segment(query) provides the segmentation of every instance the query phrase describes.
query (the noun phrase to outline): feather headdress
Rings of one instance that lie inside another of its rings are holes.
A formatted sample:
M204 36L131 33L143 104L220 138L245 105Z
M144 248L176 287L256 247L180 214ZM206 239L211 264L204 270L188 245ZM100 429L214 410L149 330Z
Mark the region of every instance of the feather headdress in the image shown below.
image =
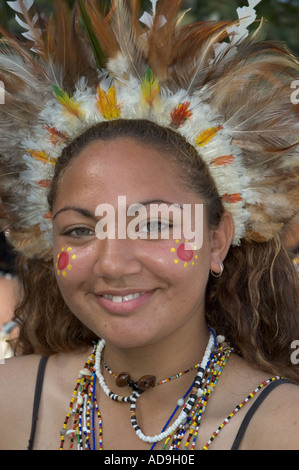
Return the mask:
M299 65L290 53L279 43L259 41L259 28L250 36L247 28L256 20L255 7L261 0L249 0L249 6L238 10L238 20L233 22L202 22L185 26L183 21L182 0L151 0L152 11L141 14L139 0L113 0L110 11L101 11L94 0L79 0L75 11L71 12L63 0L56 2L55 15L47 20L36 11L34 0L19 0L7 2L15 11L18 22L24 29L25 44L1 29L0 79L5 86L5 104L0 105L1 147L1 166L0 195L5 210L11 242L28 257L51 257L51 221L47 206L47 191L53 175L55 164L65 146L88 127L104 120L123 118L130 119L148 119L166 127L170 127L185 137L208 164L225 207L233 216L235 227L234 245L238 245L242 238L263 242L283 231L299 212L299 105L291 102L291 85L299 75Z

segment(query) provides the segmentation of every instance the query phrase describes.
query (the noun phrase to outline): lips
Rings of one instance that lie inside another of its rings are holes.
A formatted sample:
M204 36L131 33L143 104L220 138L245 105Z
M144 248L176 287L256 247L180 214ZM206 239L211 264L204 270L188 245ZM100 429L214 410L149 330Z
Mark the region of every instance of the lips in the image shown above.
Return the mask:
M106 310L110 312L119 314L124 313L129 313L139 308L149 301L154 294L155 290L150 291L134 292L124 292L102 293L95 296L99 304Z
M138 299L141 296L145 294L145 292L141 292L143 293L128 294L124 296L113 295L107 294L103 294L103 298L109 300L116 303L127 302L129 301Z

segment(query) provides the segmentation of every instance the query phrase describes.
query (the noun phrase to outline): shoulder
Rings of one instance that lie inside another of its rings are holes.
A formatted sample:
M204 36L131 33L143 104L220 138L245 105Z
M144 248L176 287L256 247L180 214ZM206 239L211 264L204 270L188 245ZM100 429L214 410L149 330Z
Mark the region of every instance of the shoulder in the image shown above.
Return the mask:
M299 449L299 385L292 383L285 383L279 380L271 382L265 386L271 374L253 367L234 354L230 359L230 364L227 365L227 373L221 377L221 388L222 392L219 408L232 411L237 404L243 404L236 407L240 410L233 419L231 424L227 427L234 440L242 423L248 423L238 448L242 450L268 450ZM251 420L247 420L252 412Z
M253 416L247 431L241 448L252 450L299 450L299 385L294 383L287 383L277 380L276 385L266 397L261 404ZM271 385L266 386L271 388Z
M29 437L31 424L33 400L37 373L38 366L40 361L40 356L34 355L29 355L5 360L4 364L0 364L0 421L3 435L0 440L0 449L9 451L11 443L18 442L18 448L26 448L27 443L21 441ZM18 433L15 432L18 428Z
M25 388L25 390L22 390L22 395L29 392L27 385L33 385L33 380L35 383L35 379L39 362L40 362L41 356L35 355L30 355L26 356L23 356L7 359L0 366L0 382L2 394L0 396L1 401L6 398L11 399L16 398L22 389Z
M33 355L31 356L23 356L7 360L0 367L0 442L0 450L27 450L31 430L35 388L41 356ZM60 406L62 406L62 415L65 411L65 404L69 403L69 399L73 391L74 383L80 369L85 363L87 351L69 352L50 356L46 364L40 404L38 414L38 425L46 436L51 433L51 427L59 426L63 418L60 412Z

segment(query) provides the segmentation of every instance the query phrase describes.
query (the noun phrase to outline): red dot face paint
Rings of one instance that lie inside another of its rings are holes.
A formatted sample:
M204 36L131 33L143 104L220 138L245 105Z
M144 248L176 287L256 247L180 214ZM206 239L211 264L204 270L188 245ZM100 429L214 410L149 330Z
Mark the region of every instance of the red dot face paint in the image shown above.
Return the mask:
M199 256L195 253L196 247L196 246L193 247L192 245L188 243L188 240L185 240L185 242L180 242L180 240L175 240L175 242L177 246L177 248L171 248L171 252L176 254L176 258L174 260L174 264L178 265L182 260L184 268L188 267L189 265L194 266L195 264L195 260L197 260Z
M57 264L57 266L59 270L63 270L68 266L69 262L69 254L66 252L62 252L59 256Z
M193 250L191 246L185 243L181 243L183 244L180 244L177 250L177 256L183 261L191 261L193 258L194 254Z
M71 262L75 260L76 259L76 255L72 253L72 248L70 247L69 246L66 250L63 246L63 248L61 248L61 253L57 255L57 261L56 266L57 274L59 277L61 275L66 278L67 272L72 270L72 266Z

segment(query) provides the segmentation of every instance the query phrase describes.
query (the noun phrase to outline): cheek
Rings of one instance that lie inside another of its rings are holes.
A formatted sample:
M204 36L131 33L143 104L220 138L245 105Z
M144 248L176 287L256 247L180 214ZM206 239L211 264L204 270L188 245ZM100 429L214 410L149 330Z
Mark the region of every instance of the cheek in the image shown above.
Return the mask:
M170 243L165 244L164 248L159 247L153 255L153 261L156 256L156 264L152 264L153 268L151 272L167 283L164 291L165 308L168 306L174 316L175 313L179 316L188 316L190 312L194 312L203 301L208 280L209 274L209 260L208 251L203 247L199 250L195 250L193 245L184 239L178 240L171 240Z
M67 278L67 276L71 274L73 270L75 265L77 264L78 260L77 254L75 252L72 247L62 247L58 253L56 254L55 261L55 268L57 279L62 279Z
M56 250L54 261L54 265L56 280L62 295L69 302L74 295L76 291L81 285L85 283L86 279L89 279L90 273L90 260L87 254L82 250L68 246L64 246L60 249Z
M75 281L82 282L83 279L89 277L91 272L95 257L93 247L83 247L64 245L60 248L57 244L55 249L54 247L54 267L57 279L59 283L65 281L65 282L69 280L75 282Z
M159 244L154 244L145 248L143 251L143 256L146 253L147 262L146 263L155 274L171 282L180 281L190 276L193 276L197 270L201 268L202 261L200 256L201 250L195 250L194 245L183 239L180 240L170 240Z
M185 269L189 267L193 267L197 265L199 259L198 250L196 250L196 246L192 245L188 240L178 240L178 239L174 241L174 246L170 247L170 251L173 257L173 261L174 265L181 268L182 267Z
M90 277L91 268L90 263L90 259L86 251L76 247L67 246L63 246L55 250L54 267L57 282L61 295L71 311L76 314L76 310L80 304L79 298L82 296L82 289L86 288L86 283Z

